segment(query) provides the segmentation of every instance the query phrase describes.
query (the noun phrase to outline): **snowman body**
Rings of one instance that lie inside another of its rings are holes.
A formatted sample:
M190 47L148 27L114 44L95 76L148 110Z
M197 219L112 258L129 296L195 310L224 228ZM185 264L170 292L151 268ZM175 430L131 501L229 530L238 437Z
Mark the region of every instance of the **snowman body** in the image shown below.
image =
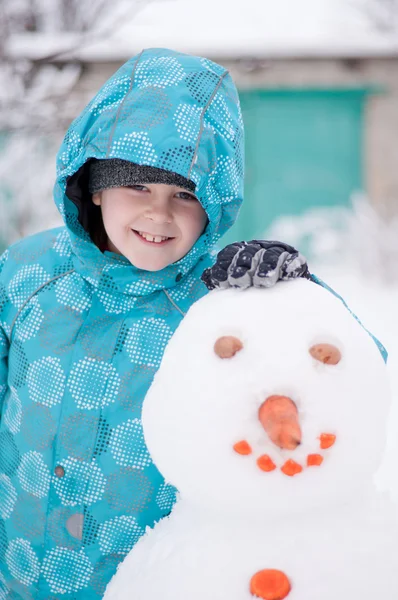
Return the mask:
M372 481L383 453L390 398L384 363L374 342L336 297L310 281L299 280L276 285L272 290L216 291L194 304L170 342L143 408L144 435L153 459L168 483L172 484L181 492L171 515L145 534L119 567L106 592L104 600L204 600L250 600L255 597L271 600L369 600L398 597L398 531L394 506L377 492ZM292 413L279 415L286 402L294 407L295 428L291 428ZM296 443L287 442L286 431L295 431ZM276 411L268 406L283 399Z
M373 600L377 598L394 599L398 591L397 570L398 560L396 543L398 531L380 511L377 517L369 512L347 511L343 515L328 516L327 521L320 514L309 519L291 518L280 523L270 522L255 523L243 519L239 521L208 515L198 519L198 510L186 506L183 500L175 506L171 516L158 523L153 530L142 538L120 566L116 575L107 589L106 600L154 600L159 597L165 600L253 600L249 583L253 575L265 567L276 568L287 575L292 585L288 600Z

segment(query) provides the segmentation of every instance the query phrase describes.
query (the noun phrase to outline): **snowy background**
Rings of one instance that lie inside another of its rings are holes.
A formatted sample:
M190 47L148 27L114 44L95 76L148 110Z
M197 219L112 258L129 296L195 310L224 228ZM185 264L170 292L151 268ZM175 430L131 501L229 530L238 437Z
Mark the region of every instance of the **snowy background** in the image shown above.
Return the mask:
M72 91L82 72L84 60L125 58L148 46L169 46L184 51L214 56L237 53L251 57L266 47L267 56L299 53L305 51L307 55L326 55L344 51L345 55L370 50L376 55L398 47L398 0L240 0L100 0L96 0L94 12L92 0L2 0L0 17L0 251L13 241L39 230L61 223L52 201L55 153L67 126L80 109ZM365 198L354 198L350 209L315 210L300 217L281 219L264 231L264 235L296 244L308 256L312 270L324 279L342 295L368 328L385 344L390 353L389 366L396 402L391 415L386 462L379 477L384 486L391 477L398 453L398 217L385 220L375 212ZM398 474L394 481L394 490L398 499Z

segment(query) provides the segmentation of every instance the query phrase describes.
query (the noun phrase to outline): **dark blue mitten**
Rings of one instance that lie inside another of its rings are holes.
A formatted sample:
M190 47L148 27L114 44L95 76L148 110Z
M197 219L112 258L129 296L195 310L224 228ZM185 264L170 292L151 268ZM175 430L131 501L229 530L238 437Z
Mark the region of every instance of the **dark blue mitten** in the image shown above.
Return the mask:
M305 258L293 247L282 242L274 241L253 240L248 242L238 242L228 245L218 253L216 263L210 268L204 271L202 279L208 289L235 287L244 289L250 287L272 287L279 280L286 280L299 277L312 279Z

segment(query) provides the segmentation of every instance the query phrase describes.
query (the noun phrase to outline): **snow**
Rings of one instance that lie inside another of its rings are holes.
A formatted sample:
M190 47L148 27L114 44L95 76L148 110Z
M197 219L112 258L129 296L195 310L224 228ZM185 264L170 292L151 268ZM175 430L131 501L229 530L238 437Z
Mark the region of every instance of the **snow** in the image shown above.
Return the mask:
M0 162L0 177L2 184L0 199L0 209L7 218L0 218L0 254L10 244L15 242L21 238L47 228L56 227L63 224L52 197L52 190L55 178L55 162L54 157L59 141L53 142L48 137L21 132L12 136L4 144L4 148ZM24 173L18 177L16 173Z
M103 600L184 600L188 598L194 600L254 600L249 590L251 577L260 570L270 568L282 571L290 581L292 589L286 600L372 600L379 598L391 599L396 597L397 587L396 528L384 528L371 513L366 517L357 513L354 521L344 514L337 519L330 517L327 525L318 518L276 521L265 528L255 521L249 526L248 521L220 519L216 522L197 515L181 502L177 507L173 518L162 520L155 530L156 543L148 536L141 538L131 553L119 568L116 576L107 589ZM369 560L373 553L379 560Z
M106 19L98 25L96 34L82 37L77 34L49 34L43 35L28 34L12 36L7 48L9 55L36 59L59 51L72 50L60 58L77 57L85 61L122 61L148 47L168 47L185 52L225 58L237 57L348 56L376 55L380 56L398 54L398 37L395 30L383 31L375 27L365 11L365 6L369 0L360 0L350 3L345 0L301 0L297 3L290 0L246 0L243 5L242 0L201 0L200 4L192 0L155 0L148 2L140 2L138 8L116 23L111 32L107 27Z
M292 508L288 492L294 490L296 511L349 498L357 487L370 482L380 450L384 448L384 425L389 403L385 366L376 345L335 296L311 282L301 280L292 282L281 282L270 290L249 289L246 293L228 290L211 294L192 307L170 343L152 389L146 398L143 410L143 423L147 444L155 462L166 479L177 487L183 497L211 506L215 503L213 489L218 488L220 496L229 497L229 509L239 514L243 508L261 512L266 508L275 512L290 512ZM255 456L267 453L279 468L289 457L304 465L307 455L318 450L318 438L322 432L337 433L341 439L316 478L316 491L307 482L311 476L308 472L293 485L285 476L258 481L255 460L248 466L237 462L230 452L233 443L245 438L252 445ZM302 423L303 437L301 446L292 453L279 450L266 436L256 414L265 399L276 394L291 397L305 417ZM309 355L309 347L319 343L333 344L341 350L344 360L333 368L313 360ZM233 335L243 342L243 350L229 360L220 360L212 349L218 337ZM372 409L374 394L383 398L376 416ZM200 381L202 385L185 396L193 381ZM361 427L352 424L359 410ZM206 434L205 449L202 443L204 430Z
M180 495L173 513L139 541L123 563L107 590L104 600L200 599L210 597L214 600L250 600L250 578L260 569L270 568L282 571L293 585L288 600L346 600L396 596L398 592L397 520L393 503L376 489L373 480L384 451L386 426L391 399L386 367L374 341L334 295L314 283L302 279L279 283L271 289L227 290L211 292L192 307L169 343L143 407L144 434L151 455L168 482L178 487ZM259 408L274 394L291 398L297 406L302 434L301 445L294 450L281 449L271 442L260 421ZM343 355L338 365L324 364L311 357L308 349L321 342L335 345ZM231 358L221 359L213 349L220 336L237 336L244 346ZM281 471L289 458L302 466L302 472L290 478ZM256 462L261 455L270 456L276 468L271 472L261 471ZM244 457L233 451L233 444L246 439L253 451ZM328 449L321 450L319 438L322 433L334 434L337 442ZM313 453L322 454L323 462L319 467L308 467L306 458ZM367 289L354 287L360 298Z
M342 266L324 267L315 265L314 271L344 298L350 307L359 317L365 325L386 347L389 353L388 362L388 369L394 400L388 422L385 456L376 480L382 490L390 490L394 499L398 501L398 471L396 467L396 462L398 454L398 321L397 317L398 297L398 282L382 283L371 277L367 277L356 269L348 269Z

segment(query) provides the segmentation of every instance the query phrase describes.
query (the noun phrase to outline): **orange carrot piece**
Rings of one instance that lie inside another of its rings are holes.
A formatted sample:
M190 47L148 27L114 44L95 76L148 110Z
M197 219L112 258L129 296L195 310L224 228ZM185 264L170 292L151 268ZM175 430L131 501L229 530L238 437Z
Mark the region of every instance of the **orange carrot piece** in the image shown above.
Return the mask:
M276 469L276 465L268 455L261 455L257 460L257 464L259 468L263 471L268 472L270 472Z
M324 458L319 454L309 454L307 458L307 466L320 466L323 462Z
M291 585L289 580L285 574L279 570L269 569L258 571L251 579L250 586L250 591L253 596L266 600L282 600L287 597L291 590Z
M272 395L265 400L259 409L258 415L260 422L269 438L276 446L289 450L294 450L301 442L302 434L300 426L298 410L296 405L293 400L286 396Z
M333 434L323 433L320 436L320 445L321 449L327 449L333 446L336 440L336 435Z
M302 466L298 464L298 463L291 459L290 459L285 462L281 469L284 474L292 477L297 474L301 473L303 470Z
M235 452L241 455L250 455L252 452L252 448L245 439L234 444L233 448Z

